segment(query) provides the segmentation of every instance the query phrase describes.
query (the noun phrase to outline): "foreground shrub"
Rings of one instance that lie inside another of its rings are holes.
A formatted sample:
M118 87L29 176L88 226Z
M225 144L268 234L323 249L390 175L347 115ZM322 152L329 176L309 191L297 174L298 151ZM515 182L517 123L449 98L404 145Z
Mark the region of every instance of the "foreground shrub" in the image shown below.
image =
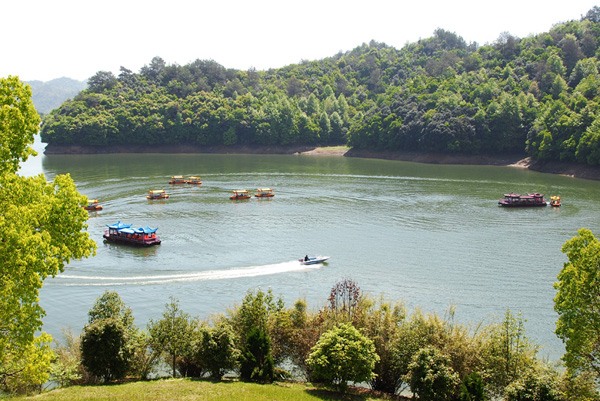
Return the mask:
M214 327L204 330L203 335L202 344L199 351L199 358L209 372L211 377L218 380L224 375L227 370L231 370L235 367L239 355L239 351L235 345L236 337L230 325L225 322L219 322Z
M261 382L271 382L274 378L274 364L270 348L270 341L266 332L257 327L253 327L249 332L247 336L245 345L240 358L240 375L243 380Z
M374 378L373 370L379 359L372 341L363 335L350 324L342 324L323 334L314 347L307 362L311 367L315 378L337 386L344 392L347 388L348 381L361 382L368 381Z
M81 345L82 363L87 371L106 382L113 380L118 380L124 378L130 367L130 360L131 354L127 346L126 332L121 322L114 318L100 320L85 326L81 340Z
M531 400L538 401L567 401L560 391L556 376L532 371L520 379L513 382L507 387L505 392L507 401L527 401Z
M450 365L450 358L435 348L427 347L419 350L413 357L413 361L409 366L410 371L409 376L409 382L411 390L421 399L431 401L445 401L451 399L459 382L458 374L454 371Z

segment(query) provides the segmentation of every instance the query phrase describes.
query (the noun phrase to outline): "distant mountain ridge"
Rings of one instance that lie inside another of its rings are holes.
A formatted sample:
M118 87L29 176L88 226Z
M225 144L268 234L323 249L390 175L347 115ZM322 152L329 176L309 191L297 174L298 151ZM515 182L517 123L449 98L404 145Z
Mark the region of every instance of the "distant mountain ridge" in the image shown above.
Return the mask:
M32 87L32 100L37 111L41 114L47 114L54 109L58 108L66 100L74 98L77 94L87 87L87 81L78 81L70 78L62 77L45 82L37 80L25 82Z

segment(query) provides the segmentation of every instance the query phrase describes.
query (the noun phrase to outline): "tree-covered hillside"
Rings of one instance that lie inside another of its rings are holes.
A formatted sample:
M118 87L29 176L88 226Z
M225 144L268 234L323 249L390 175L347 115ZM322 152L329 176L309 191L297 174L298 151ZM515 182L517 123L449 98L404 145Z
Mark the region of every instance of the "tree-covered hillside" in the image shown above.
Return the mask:
M168 65L158 56L136 73L122 67L119 75L100 71L88 80L88 88L46 117L42 127L42 140L50 144L65 145L162 144L225 145L327 145L347 143L357 149L394 150L471 154L526 153L536 160L561 160L593 165L600 164L600 83L599 72L600 7L594 7L578 20L554 25L549 32L521 39L505 32L494 43L482 46L467 43L457 34L438 28L432 36L399 49L373 42L319 61L310 61L266 71L228 69L211 60L197 60L187 65Z

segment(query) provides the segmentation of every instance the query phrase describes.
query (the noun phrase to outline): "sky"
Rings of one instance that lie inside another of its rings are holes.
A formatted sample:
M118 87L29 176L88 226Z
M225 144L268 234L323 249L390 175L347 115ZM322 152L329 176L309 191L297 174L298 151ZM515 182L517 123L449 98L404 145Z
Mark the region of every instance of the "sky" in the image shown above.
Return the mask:
M455 33L468 43L476 42L480 45L494 42L504 31L521 38L550 30L554 24L579 18L598 3L592 0L507 0L497 1L475 0L344 0L159 0L103 0L98 2L85 0L21 0L1 2L0 10L0 77L17 76L23 81L39 80L44 81L65 77L83 81L99 71L110 71L118 76L121 66L137 73L157 55L168 64L184 65L197 60L213 60L227 68L264 70L333 56L374 40L400 49L405 45L432 36L437 27Z

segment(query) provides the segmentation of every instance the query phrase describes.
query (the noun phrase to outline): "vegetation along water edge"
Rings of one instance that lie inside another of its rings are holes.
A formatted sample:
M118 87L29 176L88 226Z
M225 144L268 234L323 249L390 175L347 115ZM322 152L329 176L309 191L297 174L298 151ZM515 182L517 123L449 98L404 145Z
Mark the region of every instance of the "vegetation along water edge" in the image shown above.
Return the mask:
M196 60L186 65L169 65L158 55L136 73L122 66L120 75L101 70L89 79L87 88L43 117L41 128L42 141L53 147L67 145L96 147L103 152L111 146L184 147L217 147L229 151L238 147L292 149L296 147L346 145L356 154L381 154L396 158L414 153L435 161L442 158L426 155L448 155L446 160L489 157L507 154L520 154L531 159L529 168L589 177L597 175L576 166L600 166L600 75L598 69L598 50L600 46L600 7L594 7L579 19L556 24L547 31L521 39L505 32L492 44L468 43L456 33L437 28L432 37L418 40L399 49L373 41L334 56L265 71L228 69L212 60Z

